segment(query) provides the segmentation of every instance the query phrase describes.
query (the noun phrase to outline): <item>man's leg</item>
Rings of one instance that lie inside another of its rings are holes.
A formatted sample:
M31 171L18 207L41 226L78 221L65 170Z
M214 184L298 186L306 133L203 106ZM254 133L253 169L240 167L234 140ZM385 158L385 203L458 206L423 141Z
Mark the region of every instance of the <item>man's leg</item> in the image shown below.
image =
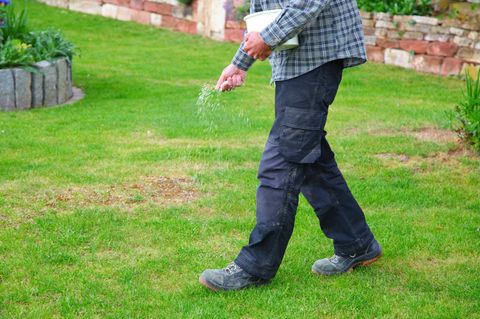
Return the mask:
M275 275L283 258L289 239L292 234L300 189L304 175L303 173L304 165L287 162L278 152L278 144L267 141L260 165L258 177L260 182L257 192L257 223L250 236L249 244L243 247L236 260L223 269L208 269L202 273L199 279L200 283L212 290L236 290L255 285L265 284Z
M303 178L304 165L287 162L278 151L279 146L267 141L258 172L259 185L257 191L257 207L256 211L257 223L250 235L249 244L243 247L235 261L242 269L255 276L265 279L274 277L280 265L293 230L300 188Z
M322 141L322 155L318 162L309 166L305 173L306 177L301 188L302 193L314 209L320 221L321 228L327 237L333 239L335 254L342 256L346 256L354 254L368 246L374 238L366 222L364 214L348 187L346 182L341 173L334 158L334 155L325 137Z

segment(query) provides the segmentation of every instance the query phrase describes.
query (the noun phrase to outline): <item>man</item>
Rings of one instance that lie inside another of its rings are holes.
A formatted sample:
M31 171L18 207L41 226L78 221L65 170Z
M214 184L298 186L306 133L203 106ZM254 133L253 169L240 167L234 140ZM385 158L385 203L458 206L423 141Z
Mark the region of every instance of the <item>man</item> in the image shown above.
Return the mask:
M329 105L333 102L342 78L343 68L356 66L366 62L362 23L355 0L253 0L250 13L282 8L280 15L262 32L252 32L246 35L231 64L225 68L217 84L219 90L232 90L244 83L247 71L256 59L264 60L269 56L272 67L272 79L275 83L275 120L267 141L258 172L259 185L257 192L257 223L250 236L249 244L243 247L236 259L224 269L208 269L200 275L200 283L212 290L238 290L249 286L267 284L275 275L280 265L293 230L300 191L311 205L319 218L322 231L333 240L334 257L317 260L311 268L315 274L330 275L345 273L360 265L369 265L381 256L382 251L366 222L364 214L351 193L338 167L326 138L324 129ZM273 51L296 34L299 39L299 46L293 50Z

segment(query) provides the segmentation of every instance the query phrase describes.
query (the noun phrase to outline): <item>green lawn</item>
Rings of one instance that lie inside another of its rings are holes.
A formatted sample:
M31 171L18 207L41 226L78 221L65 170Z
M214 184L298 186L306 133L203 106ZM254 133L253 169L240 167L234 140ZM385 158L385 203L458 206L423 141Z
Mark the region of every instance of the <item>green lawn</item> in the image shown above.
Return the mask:
M81 50L81 57L74 59L74 82L86 92L86 98L71 106L0 114L0 318L353 318L480 318L480 159L460 149L447 131L444 113L460 99L463 82L372 63L346 70L336 101L332 105L327 129L340 166L386 254L378 263L343 276L323 278L312 275L309 268L316 259L332 255L332 244L321 232L314 213L302 197L293 236L280 271L270 286L230 293L212 293L198 284L198 275L207 267L222 267L231 261L246 242L255 221L256 168L273 118L273 87L269 86L269 63L255 64L244 87L220 97L222 107L201 117L196 114L198 93L205 83L213 83L236 50L236 45L52 8L32 2L29 9L33 28L59 27Z

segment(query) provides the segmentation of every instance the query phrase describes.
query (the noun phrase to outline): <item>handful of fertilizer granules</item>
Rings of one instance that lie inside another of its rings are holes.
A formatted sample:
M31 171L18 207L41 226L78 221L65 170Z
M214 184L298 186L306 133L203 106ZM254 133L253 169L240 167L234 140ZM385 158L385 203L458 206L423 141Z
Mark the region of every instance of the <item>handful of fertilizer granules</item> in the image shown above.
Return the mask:
M221 92L215 89L214 85L205 84L201 89L198 96L196 103L197 109L196 113L200 120L201 120L202 124L206 125L206 130L210 132L214 131L218 128L216 123L220 114L219 114L223 108L223 104L221 103L220 98Z
M214 86L209 84L205 84L201 89L196 103L197 107L197 113L201 115L211 111L215 111L219 109L222 105L220 99L221 92L214 87Z
M242 126L250 126L250 120L244 115L243 109L234 113L229 112L222 101L222 92L216 89L214 85L206 84L201 87L196 103L197 108L196 113L202 124L206 126L206 130L210 132L216 131L218 129L218 125L238 125L240 121Z

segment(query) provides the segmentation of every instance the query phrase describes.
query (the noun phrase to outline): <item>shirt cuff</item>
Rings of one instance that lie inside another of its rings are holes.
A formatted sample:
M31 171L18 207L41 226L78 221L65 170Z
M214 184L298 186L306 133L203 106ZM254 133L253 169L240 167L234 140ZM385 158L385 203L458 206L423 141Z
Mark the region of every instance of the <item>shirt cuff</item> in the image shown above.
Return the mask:
M266 44L273 50L288 39L285 39L286 35L285 34L278 26L275 22L269 25L263 30L260 33L260 35L263 39Z
M243 49L243 44L237 51L231 63L240 69L246 71L250 68L255 61L255 59L254 59L247 54Z

